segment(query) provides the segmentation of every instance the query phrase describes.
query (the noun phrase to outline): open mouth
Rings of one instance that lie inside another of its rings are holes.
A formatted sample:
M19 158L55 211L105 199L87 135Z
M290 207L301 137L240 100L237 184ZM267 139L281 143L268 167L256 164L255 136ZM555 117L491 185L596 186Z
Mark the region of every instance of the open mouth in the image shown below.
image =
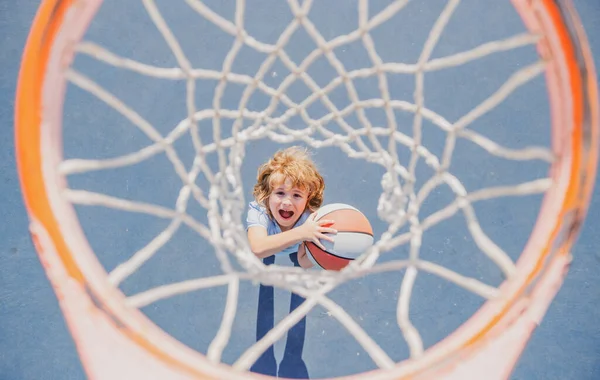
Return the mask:
M294 212L292 211L279 210L279 214L282 218L286 220L292 218L292 217L294 214Z

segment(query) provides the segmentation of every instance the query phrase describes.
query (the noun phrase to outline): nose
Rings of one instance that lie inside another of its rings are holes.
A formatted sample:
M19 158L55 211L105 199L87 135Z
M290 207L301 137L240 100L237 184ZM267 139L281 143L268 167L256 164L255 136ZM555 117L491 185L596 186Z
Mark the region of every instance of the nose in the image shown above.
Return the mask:
M282 204L288 206L292 204L291 200L289 196L285 196L282 201Z

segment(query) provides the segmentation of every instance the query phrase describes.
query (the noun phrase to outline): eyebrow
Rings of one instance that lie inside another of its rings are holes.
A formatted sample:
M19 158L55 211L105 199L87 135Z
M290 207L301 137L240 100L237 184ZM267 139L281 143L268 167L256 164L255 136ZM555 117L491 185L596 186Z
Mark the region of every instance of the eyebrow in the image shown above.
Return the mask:
M290 191L292 192L299 193L303 194L308 192L309 191L303 190L302 190L299 188L292 188ZM286 190L282 187L278 187L273 190L274 192L277 191L284 191Z

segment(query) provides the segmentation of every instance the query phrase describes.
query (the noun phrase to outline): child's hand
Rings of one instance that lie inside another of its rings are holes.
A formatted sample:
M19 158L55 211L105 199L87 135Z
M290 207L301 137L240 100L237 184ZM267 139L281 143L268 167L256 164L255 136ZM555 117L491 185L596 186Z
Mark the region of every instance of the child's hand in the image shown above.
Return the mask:
M302 236L302 241L310 241L325 251L325 248L319 240L319 239L323 239L334 243L333 237L325 235L325 233L337 234L337 230L329 227L334 224L334 220L315 220L317 212L311 214L304 224L297 228Z
M307 256L305 245L304 243L301 243L298 250L298 257L297 255L299 265L303 268L306 269L312 268L314 266L313 264Z

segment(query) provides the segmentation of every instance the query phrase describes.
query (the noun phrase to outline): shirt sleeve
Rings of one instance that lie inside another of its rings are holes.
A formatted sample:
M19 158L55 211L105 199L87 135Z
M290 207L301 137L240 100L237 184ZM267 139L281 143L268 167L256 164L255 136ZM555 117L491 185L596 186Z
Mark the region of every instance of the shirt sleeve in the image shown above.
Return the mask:
M298 227L304 224L311 214L311 212L307 210L307 211L304 212L294 226L294 228Z
M254 202L252 202L249 204L246 222L247 227L245 228L247 229L253 226L262 226L266 229L268 229L269 223L269 218L265 210L260 206Z

